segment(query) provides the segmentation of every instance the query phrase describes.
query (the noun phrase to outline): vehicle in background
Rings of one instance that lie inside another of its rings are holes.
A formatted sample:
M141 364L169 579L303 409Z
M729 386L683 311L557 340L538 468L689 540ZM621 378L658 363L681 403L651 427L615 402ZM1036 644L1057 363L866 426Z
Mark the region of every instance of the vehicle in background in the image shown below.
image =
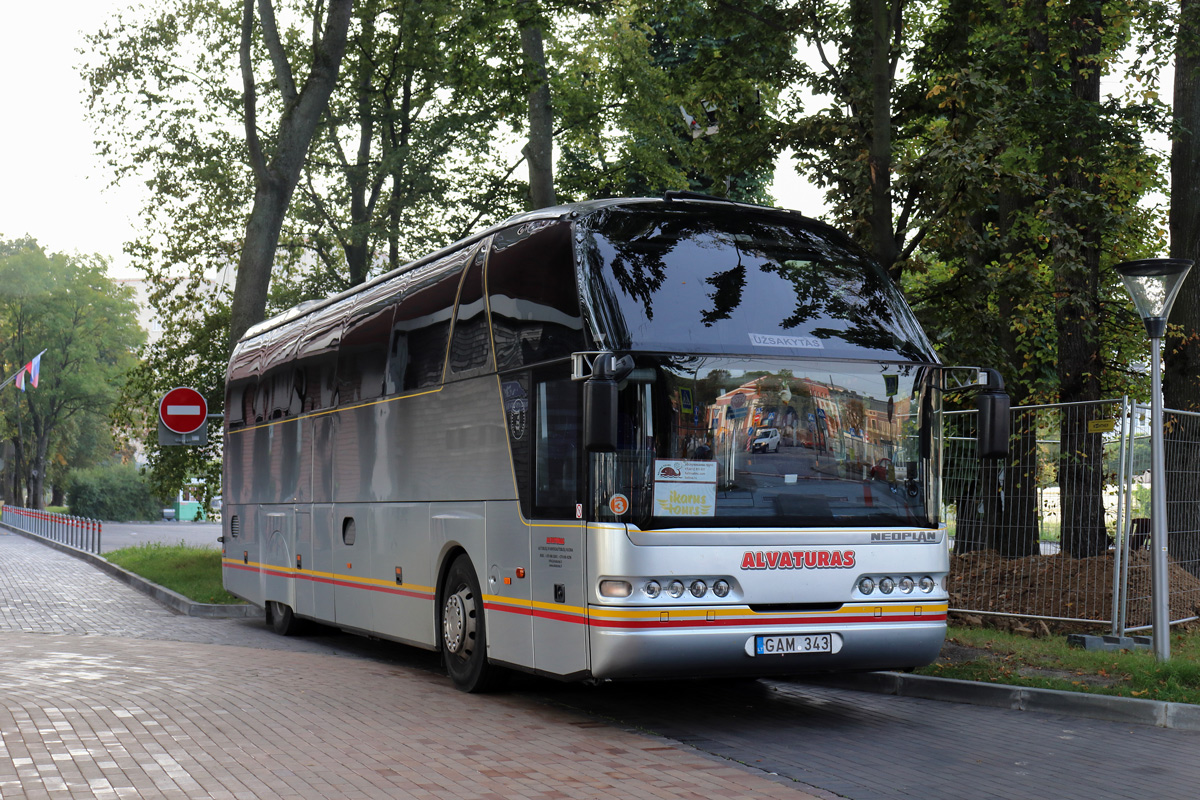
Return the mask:
M776 428L762 428L756 434L752 446L752 452L768 452L773 453L778 451L781 439L780 431Z

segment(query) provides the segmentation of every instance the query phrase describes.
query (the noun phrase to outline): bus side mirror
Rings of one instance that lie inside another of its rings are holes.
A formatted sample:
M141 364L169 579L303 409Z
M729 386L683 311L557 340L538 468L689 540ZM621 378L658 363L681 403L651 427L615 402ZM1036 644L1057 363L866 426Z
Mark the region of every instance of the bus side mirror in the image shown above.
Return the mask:
M612 452L616 450L618 437L617 420L618 383L631 372L634 366L633 358L626 356L616 358L612 353L602 353L595 359L592 376L583 384L583 432L585 449L589 452Z
M611 379L598 379L594 377L584 383L583 409L584 443L587 452L611 452L616 449L617 437L617 416L616 412L618 391L617 383Z
M979 457L984 458L1001 458L1009 456L1010 422L1010 397L1002 391L986 390L979 393L977 398L978 408L978 437L977 442Z

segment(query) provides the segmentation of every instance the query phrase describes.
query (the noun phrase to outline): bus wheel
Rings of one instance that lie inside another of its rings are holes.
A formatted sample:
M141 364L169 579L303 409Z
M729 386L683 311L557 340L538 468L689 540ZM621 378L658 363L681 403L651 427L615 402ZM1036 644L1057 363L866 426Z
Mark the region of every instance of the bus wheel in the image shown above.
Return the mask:
M441 643L446 670L456 687L467 692L483 692L492 687L497 670L487 662L484 613L481 590L472 563L464 553L452 562L441 591L440 616Z
M267 622L277 634L288 636L297 634L301 629L301 621L295 616L291 607L285 604L274 601L267 601Z

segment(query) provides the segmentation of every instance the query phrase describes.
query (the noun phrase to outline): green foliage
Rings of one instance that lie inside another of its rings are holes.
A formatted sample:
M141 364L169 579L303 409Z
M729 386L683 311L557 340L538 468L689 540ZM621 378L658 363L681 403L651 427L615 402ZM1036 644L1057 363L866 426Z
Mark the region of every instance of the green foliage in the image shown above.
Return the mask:
M131 290L117 285L107 277L107 264L98 257L47 255L34 241L0 242L0 353L6 378L42 351L39 386L20 393L14 386L4 388L3 435L14 444L17 482L29 496L27 502L40 507L44 480L49 471L60 477L68 459L76 458L83 464L113 455L110 415L143 334L136 322L136 309ZM15 485L6 482L6 495L13 501Z
M496 125L513 114L510 69L499 68L512 35L496 37L491 6L435 0L399 4L358 2L341 80L306 159L300 184L281 230L267 315L311 298L327 296L451 241L469 229L518 209L517 193L504 189ZM219 486L220 437L213 423L207 448L157 447L155 401L173 386L190 385L205 394L211 412L222 411L232 285L255 191L244 134L238 47L242 4L215 0L171 0L144 17L118 16L90 38L91 49L82 71L91 88L90 112L96 124L98 145L118 180L144 178L150 190L138 239L127 246L135 267L145 275L151 305L162 326L161 336L148 344L122 395L122 423L142 436L158 490L171 493L189 478L200 477L207 486ZM305 63L311 23L299 5L281 4L276 18L289 62ZM260 81L257 87L257 117L265 126L284 112L281 90L273 81ZM257 75L272 74L262 39L256 37L251 55Z
M163 502L152 490L150 481L145 473L133 465L113 464L104 466L73 471L68 478L67 493L72 514L81 517L111 521L144 521L161 519Z
M669 189L692 190L756 202L768 202L766 191L779 147L777 120L772 116L778 105L778 95L793 69L792 37L776 2L751 2L734 5L706 0L674 0L652 3L631 1L613 4L608 12L566 28L551 51L558 68L553 94L563 125L557 141L561 148L558 181L562 193L571 198L657 194Z
M218 604L235 604L243 602L223 588L222 579L221 552L215 548L195 547L181 542L176 545L153 543L115 550L104 555L107 560L154 583L199 603Z
M1161 212L1138 205L1147 193L1162 186L1161 162L1143 145L1143 135L1163 125L1161 104L1087 97L1080 84L1097 70L1117 70L1130 42L1130 4L1104 6L1104 25L1098 28L1073 5L948 4L931 21L923 46L914 52L915 73L925 82L921 125L932 203L921 217L934 219L904 285L941 352L951 360L1000 366L1016 402L1042 402L1058 399L1063 365L1072 357L1059 344L1083 337L1098 359L1068 368L1084 374L1095 392L1111 396L1139 388L1140 379L1122 366L1142 354L1146 341L1112 266L1120 260L1154 255L1164 244Z

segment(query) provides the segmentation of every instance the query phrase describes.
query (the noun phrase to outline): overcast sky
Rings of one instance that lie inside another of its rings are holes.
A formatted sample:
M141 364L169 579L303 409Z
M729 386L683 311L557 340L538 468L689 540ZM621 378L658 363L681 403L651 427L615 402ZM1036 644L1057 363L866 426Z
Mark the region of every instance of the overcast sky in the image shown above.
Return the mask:
M5 120L0 129L0 237L12 239L29 233L48 251L99 253L114 260L114 274L129 274L122 269L121 244L132 237L138 204L138 189L105 189L110 179L101 161L94 154L92 130L85 117L84 85L75 68L82 57L75 51L84 45L82 32L96 30L111 13L128 5L127 0L58 0L54 2L25 2L5 4L6 37L0 52L0 104Z
M132 277L121 245L134 237L142 189L138 184L111 188L109 171L94 153L93 131L86 117L85 86L76 69L83 57L76 51L85 46L83 35L99 29L115 12L133 7L131 0L58 0L54 2L9 2L5 7L6 38L0 50L0 104L5 120L0 129L0 238L13 239L29 233L49 252L98 253L110 260L114 277ZM805 189L787 164L775 191L778 204L817 215L819 196Z

